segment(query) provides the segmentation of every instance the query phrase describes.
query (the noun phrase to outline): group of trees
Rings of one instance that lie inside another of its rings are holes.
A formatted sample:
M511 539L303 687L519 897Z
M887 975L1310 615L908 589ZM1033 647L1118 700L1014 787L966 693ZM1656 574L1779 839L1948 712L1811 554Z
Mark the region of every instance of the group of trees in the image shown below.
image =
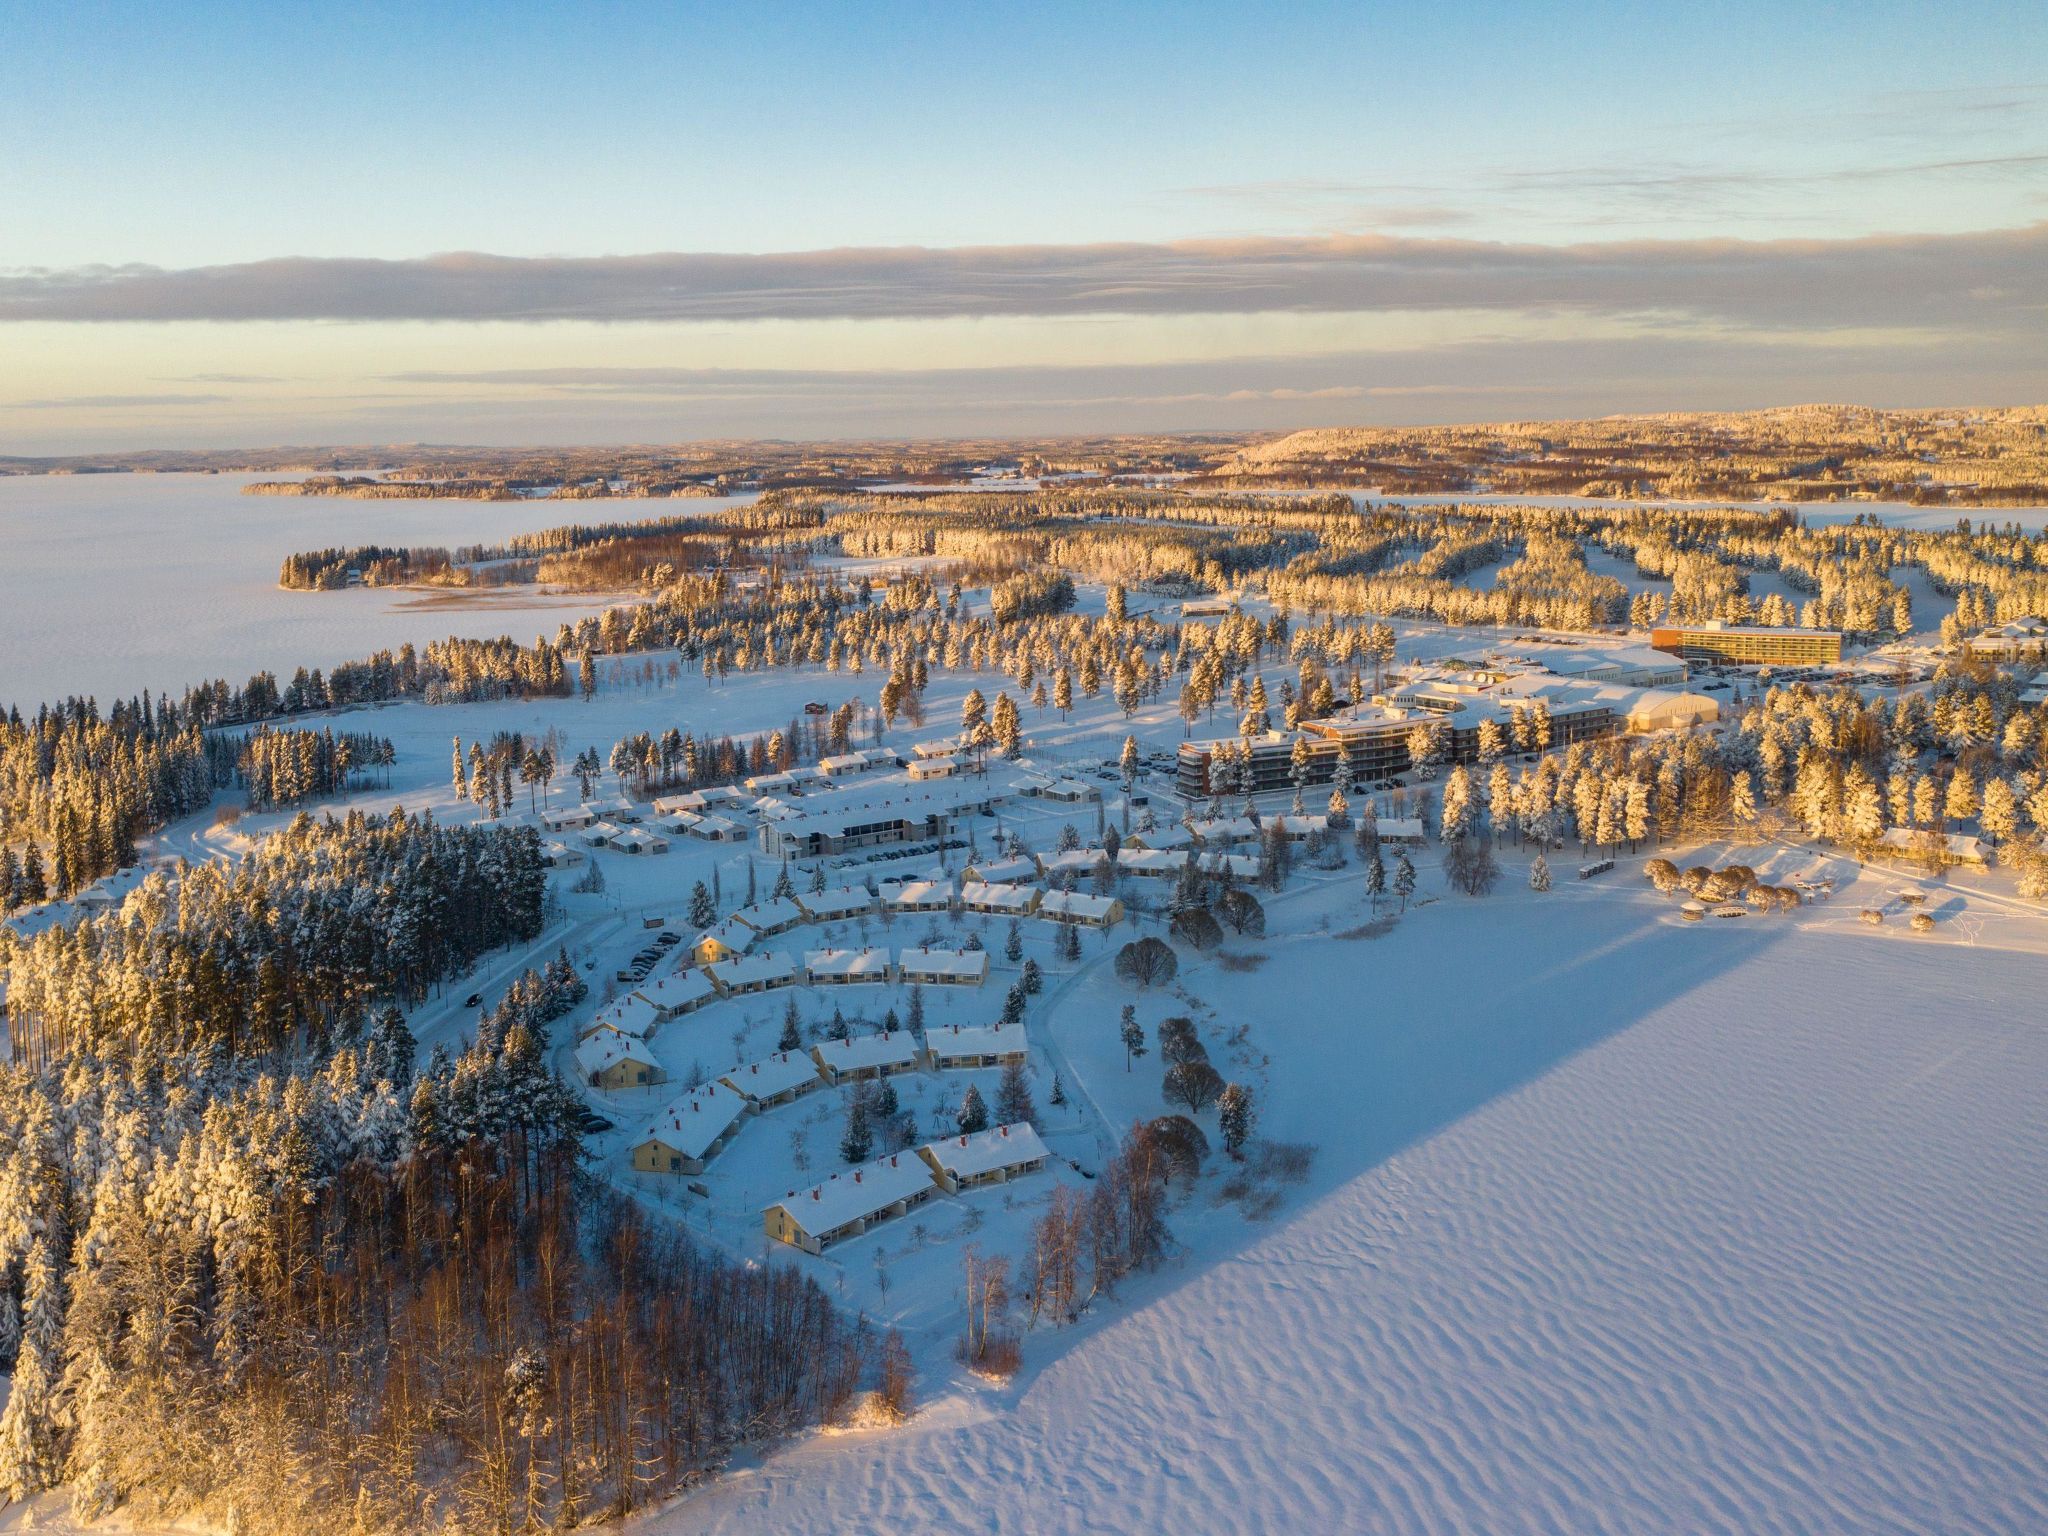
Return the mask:
M319 731L261 726L243 738L235 769L247 792L250 809L264 810L293 805L305 799L343 794L382 775L388 784L388 770L396 760L392 742L369 733L337 733L330 727Z

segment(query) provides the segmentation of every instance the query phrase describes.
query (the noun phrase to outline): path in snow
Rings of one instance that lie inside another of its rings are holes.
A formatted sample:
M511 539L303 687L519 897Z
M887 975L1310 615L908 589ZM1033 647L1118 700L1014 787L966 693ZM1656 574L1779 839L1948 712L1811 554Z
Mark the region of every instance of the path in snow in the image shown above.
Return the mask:
M812 1439L652 1522L648 1531L1084 1531L1687 1532L2036 1532L2048 1528L2048 1200L2040 1153L2048 1118L2048 1024L2015 1000L2039 994L2043 959L2020 952L1879 942L1789 928L1768 943L1692 930L1685 939L1731 944L1731 969L1684 986L1643 1018L1355 1177L1262 1239L1113 1322L1025 1382L1017 1402L990 1414L954 1399L896 1435ZM1577 987L1665 995L1625 954L1560 974ZM1359 967L1395 966L1416 921L1390 943L1342 948ZM1468 998L1491 971L1480 948L1451 981ZM1341 1059L1324 1073L1334 1103L1358 1088ZM1484 1061L1443 1071L1487 1077ZM1493 924L1438 910L1446 924Z

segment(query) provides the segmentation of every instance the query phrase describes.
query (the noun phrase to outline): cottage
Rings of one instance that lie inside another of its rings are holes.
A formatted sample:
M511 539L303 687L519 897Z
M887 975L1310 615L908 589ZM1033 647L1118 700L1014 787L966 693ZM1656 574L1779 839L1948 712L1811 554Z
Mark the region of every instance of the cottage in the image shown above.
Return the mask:
M610 1029L594 1032L577 1047L575 1060L579 1076L593 1087L612 1091L658 1084L667 1076L642 1041Z
M691 944L689 956L698 966L733 958L747 953L760 936L757 932L746 924L729 917L700 935Z
M1880 848L1888 855L1916 857L1937 856L1944 864L1982 867L1989 863L1988 853L1978 836L1963 834L1940 834L1908 828L1893 827L1886 830L1880 840Z
M903 949L898 956L898 977L903 984L979 986L986 982L989 966L989 957L986 951L920 947Z
M732 1140L744 1118L754 1110L749 1100L723 1081L714 1081L681 1095L660 1112L630 1149L631 1165L636 1171L696 1175Z
M761 1109L787 1104L823 1086L825 1081L815 1059L806 1052L792 1049L730 1070L719 1079Z
M786 932L806 921L806 914L798 904L788 899L774 899L737 909L731 917L763 936L772 936Z
M1070 849L1045 856L1041 860L1042 872L1049 878L1064 874L1079 878L1091 876L1100 865L1109 859L1107 851L1099 846Z
M658 796L652 802L653 811L660 816L695 815L701 812L704 802L701 794L692 793L688 794Z
M1124 849L1119 852L1118 867L1123 873L1144 878L1177 878L1190 860L1186 850L1162 849Z
M746 789L758 796L779 794L791 789L797 782L789 772L772 772L748 777L744 782Z
M977 860L963 871L965 880L985 884L1012 884L1030 882L1039 878L1040 870L1036 859L1026 856L996 860Z
M581 851L561 842L550 840L542 844L542 861L548 866L554 868L570 867L582 863L586 857Z
M749 834L745 825L721 815L706 814L690 829L692 835L708 841L721 842L744 841Z
M663 1021L693 1012L705 1005L718 995L715 987L703 970L689 969L679 971L641 988L635 995L653 1007Z
M543 826L552 832L577 829L587 826L598 817L584 805L542 809L539 818Z
M1038 915L1061 923L1098 928L1109 928L1124 918L1124 906L1117 898L1091 895L1077 892L1052 891L1045 895L1038 908Z
M1233 880L1245 881L1257 879L1262 871L1261 860L1255 857L1217 852L1202 855L1197 866L1204 874L1212 876L1226 876Z
M828 777L838 777L865 772L872 766L865 753L856 752L827 756L819 760L818 769Z
M608 1028L619 1034L644 1041L652 1034L665 1017L655 1005L637 993L630 993L607 1006L594 1016L585 1032L586 1037L593 1030Z
M768 1236L816 1255L837 1241L864 1233L872 1223L902 1214L936 1197L939 1189L930 1166L918 1155L904 1151L830 1177L805 1191L790 1191L785 1198L764 1208L764 1230Z
M920 757L911 763L906 771L910 780L922 782L951 777L960 770L961 765L957 757Z
M858 949L823 949L806 952L805 971L807 983L813 986L837 986L886 983L893 977L889 949L878 947Z
M705 965L704 970L723 997L762 992L796 984L798 972L794 960L786 953L771 951L765 953L743 955Z
M931 1066L941 1069L975 1069L1025 1064L1028 1049L1024 1026L1021 1022L984 1025L950 1025L927 1030L926 1051Z
M960 900L967 911L994 915L1021 916L1030 914L1037 906L1041 893L1035 886L971 882L963 885Z
M892 1032L852 1035L844 1040L827 1040L813 1047L812 1055L828 1081L833 1084L895 1075L917 1069L920 1064L920 1052L914 1035L907 1029Z
M583 830L583 839L586 844L593 847L602 847L609 846L613 840L624 835L626 829L620 824L611 820L599 819L587 824Z
M898 913L939 912L949 910L954 899L950 881L912 880L885 889L885 902L891 910Z
M1284 814L1269 818L1266 824L1269 828L1277 828L1281 836L1290 842L1300 842L1314 835L1326 832L1328 827L1328 817L1323 814L1312 814L1302 815Z
M656 855L668 853L670 846L668 839L643 827L631 827L625 829L610 839L610 845L614 850L633 855Z
M864 887L848 885L829 888L820 892L800 893L794 898L812 923L827 923L847 920L869 915L875 912L878 898Z
M1039 797L1053 802L1067 804L1092 803L1102 798L1099 789L1083 780L1070 777L1061 777L1039 787L1036 792Z
M950 1194L1043 1170L1051 1154L1031 1124L1022 1121L969 1135L946 1138L918 1148L918 1156L927 1164L938 1186Z
M952 757L957 751L960 744L957 739L937 739L914 744L911 749L914 759L925 760Z
M628 825L642 821L642 815L638 808L629 800L622 796L596 797L584 803L584 808L594 817Z

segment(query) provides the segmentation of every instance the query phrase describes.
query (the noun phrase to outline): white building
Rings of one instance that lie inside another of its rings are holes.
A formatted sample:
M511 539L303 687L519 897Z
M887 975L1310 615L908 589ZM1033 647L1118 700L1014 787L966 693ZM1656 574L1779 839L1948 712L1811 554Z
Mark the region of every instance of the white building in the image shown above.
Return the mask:
M665 1020L693 1012L704 1006L719 994L708 976L700 968L680 971L643 986L634 994L654 1008L660 1019Z
M938 912L949 910L954 899L950 881L942 882L918 880L905 882L885 890L885 902L891 910L899 913Z
M543 843L542 848L543 861L550 867L570 867L584 862L585 856L582 851L562 842L550 840Z
M798 974L794 960L786 953L771 951L765 953L743 955L705 965L704 970L723 997L768 991L795 984Z
M789 1103L823 1086L826 1081L814 1057L802 1050L791 1050L737 1067L723 1074L719 1079L761 1109Z
M652 1002L637 993L630 993L601 1009L587 1025L584 1034L599 1029L610 1029L620 1034L645 1041L666 1017Z
M763 936L774 936L788 931L806 921L806 913L795 901L788 899L772 899L736 909L731 918Z
M823 949L806 952L805 971L807 983L812 986L837 986L887 983L893 977L889 950L880 946L858 949Z
M1029 1122L1017 1122L976 1133L938 1140L918 1149L918 1156L926 1163L939 1187L950 1193L993 1183L998 1183L1044 1169L1051 1154Z
M749 1100L723 1081L714 1081L681 1095L656 1115L631 1148L631 1162L636 1171L696 1175L732 1140L744 1118L754 1109Z
M969 881L993 885L1027 883L1038 879L1041 872L1036 859L1026 856L996 860L977 860L964 871L964 878Z
M968 911L994 915L1021 916L1030 914L1037 906L1041 893L1037 887L1017 884L990 884L976 881L963 884L960 895L961 904Z
M609 846L615 850L631 855L653 855L666 854L671 848L667 838L645 828L636 826L626 828L609 839Z
M1152 878L1177 878L1188 863L1190 855L1185 849L1124 849L1119 852L1118 867L1121 872L1134 876Z
M827 1040L814 1046L811 1053L829 1083L836 1083L896 1075L916 1069L920 1064L920 1052L915 1036L907 1029L892 1032L852 1035L844 1040Z
M631 801L622 796L596 797L584 803L584 808L597 818L628 825L639 822L642 818L640 811Z
M798 893L795 899L812 923L827 923L854 919L875 913L877 906L877 897L862 886L848 885L829 888L822 892Z

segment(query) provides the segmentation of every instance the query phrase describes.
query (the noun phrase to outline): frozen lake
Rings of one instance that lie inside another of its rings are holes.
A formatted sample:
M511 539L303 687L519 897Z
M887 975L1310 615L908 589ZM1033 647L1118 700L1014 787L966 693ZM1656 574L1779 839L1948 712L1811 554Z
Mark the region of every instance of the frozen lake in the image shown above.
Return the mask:
M283 556L295 550L368 543L458 545L564 524L722 508L753 498L609 502L425 500L383 501L241 495L243 484L276 475L97 475L70 477L0 477L0 703L26 708L71 694L93 694L103 702L147 688L172 692L220 676L238 684L265 667L286 677L298 665L325 667L408 641L509 634L525 642L603 604L587 596L552 596L521 588L474 597L386 589L312 594L282 591L275 583Z

